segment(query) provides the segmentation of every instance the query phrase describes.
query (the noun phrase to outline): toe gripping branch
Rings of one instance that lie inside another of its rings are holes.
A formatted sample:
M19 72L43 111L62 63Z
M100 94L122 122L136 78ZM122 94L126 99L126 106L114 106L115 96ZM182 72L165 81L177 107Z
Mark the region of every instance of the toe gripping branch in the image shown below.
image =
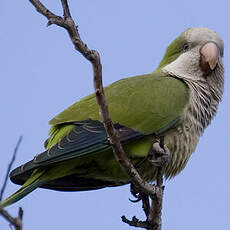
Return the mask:
M160 137L153 145L151 150L148 155L148 160L156 167L162 167L168 164L170 160L170 152L168 148L164 143L164 137Z

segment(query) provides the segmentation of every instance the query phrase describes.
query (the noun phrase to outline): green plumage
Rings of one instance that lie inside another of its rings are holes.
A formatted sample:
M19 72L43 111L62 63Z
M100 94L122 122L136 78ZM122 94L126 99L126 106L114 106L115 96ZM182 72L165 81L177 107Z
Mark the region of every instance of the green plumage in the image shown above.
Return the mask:
M105 93L108 103L112 121L123 125L145 134L150 134L155 132L159 132L171 122L183 114L185 108L188 103L188 88L182 81L157 71L156 73L133 77L123 79L112 84L105 88ZM51 129L51 135L56 128L55 126L61 124L68 122L72 122L90 119L96 120L100 120L98 105L97 106L95 95L92 94L74 104L50 121L49 124L55 127Z

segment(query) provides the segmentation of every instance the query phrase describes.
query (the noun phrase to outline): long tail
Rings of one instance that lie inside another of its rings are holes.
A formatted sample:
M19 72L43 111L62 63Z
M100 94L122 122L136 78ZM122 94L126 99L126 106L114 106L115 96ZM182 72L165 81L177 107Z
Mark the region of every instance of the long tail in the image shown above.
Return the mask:
M45 182L41 180L40 179L42 175L43 175L45 171L41 171L35 170L32 174L30 178L23 184L19 190L14 193L4 200L5 201L0 202L0 207L4 208L5 207L10 205L16 202L21 199L34 190L38 187L42 185Z

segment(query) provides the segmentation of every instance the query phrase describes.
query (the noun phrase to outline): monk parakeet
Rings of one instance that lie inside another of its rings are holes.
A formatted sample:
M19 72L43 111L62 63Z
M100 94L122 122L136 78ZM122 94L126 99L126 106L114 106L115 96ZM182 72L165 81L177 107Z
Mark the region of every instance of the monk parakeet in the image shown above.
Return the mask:
M148 181L155 181L157 168L148 159L148 154L156 137L163 135L165 144L170 151L171 156L168 165L164 167L164 176L169 179L179 173L185 166L189 158L195 149L200 137L216 113L218 105L222 97L224 85L224 67L222 62L224 45L222 40L216 32L206 28L190 28L185 31L170 44L158 68L152 73L123 79L105 87L105 94L108 100L111 117L126 153L143 178ZM117 186L126 184L130 182L128 177L121 169L114 156L103 125L100 119L98 107L94 93L77 102L58 115L50 121L51 128L49 137L45 144L46 151L37 155L30 161L12 171L10 177L14 183L22 185L20 189L1 203L2 208L17 201L38 187L64 191L78 191L98 189L110 186Z

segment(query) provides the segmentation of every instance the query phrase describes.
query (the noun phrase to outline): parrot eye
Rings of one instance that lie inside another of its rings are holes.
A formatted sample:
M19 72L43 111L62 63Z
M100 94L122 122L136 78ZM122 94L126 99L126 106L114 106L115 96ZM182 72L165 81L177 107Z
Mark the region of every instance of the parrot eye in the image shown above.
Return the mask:
M183 48L184 53L185 52L189 50L190 48L190 43L184 43Z

